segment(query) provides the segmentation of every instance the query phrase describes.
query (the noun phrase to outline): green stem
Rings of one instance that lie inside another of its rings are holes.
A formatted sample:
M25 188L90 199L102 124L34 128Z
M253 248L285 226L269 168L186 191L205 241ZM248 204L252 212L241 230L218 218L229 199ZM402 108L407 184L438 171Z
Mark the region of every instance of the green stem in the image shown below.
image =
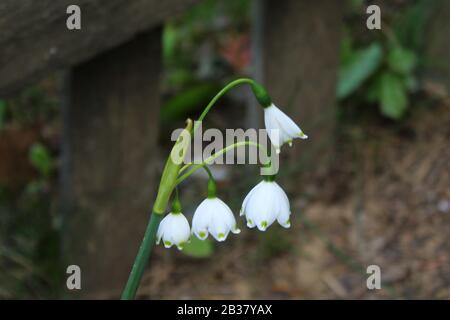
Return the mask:
M215 180L210 169L206 166L202 167L204 168L208 175L209 179L215 181Z
M155 243L156 233L169 199L174 188L185 179L201 167L206 167L207 164L222 154L225 153L233 148L245 145L255 145L259 148L265 148L255 142L247 141L234 144L223 149L207 159L204 163L196 166L180 177L181 172L187 169L191 165L187 165L180 169L181 165L173 162L170 155L163 171L156 199L153 207L153 211L142 242L128 279L126 286L122 294L122 299L127 300L134 298L152 249ZM270 98L264 88L251 79L246 78L242 78L231 82L222 89L209 103L203 111L198 120L192 129L192 122L188 119L186 129L188 132L195 133L201 123L215 103L221 97L232 88L241 84L250 84L256 98L264 108L270 103ZM183 142L182 151L183 159L187 146L181 134L171 152ZM207 168L208 174L212 176Z
M215 180L212 173L209 168L206 165L202 167L207 171L209 177L208 181L207 190L207 197L210 198L214 198L216 197L217 189L216 181Z
M196 122L193 128L192 132L194 133L198 128L200 124L217 101L220 98L228 91L234 87L243 84L248 84L252 85L255 83L254 80L246 78L243 78L232 81L216 94L203 111L202 113Z
M129 300L134 299L137 290L139 286L140 281L144 272L146 264L149 259L151 252L156 240L156 234L158 227L163 215L154 213L152 213L151 217L137 255L131 271L126 285L121 297L122 300Z
M212 163L216 158L225 153L233 149L238 147L247 145L251 145L255 146L264 150L266 150L262 145L252 141L241 141L228 146L220 150L206 159L206 160L199 164L193 165L191 164L184 167L182 167L186 169L179 171L184 171L190 166L192 166L192 168L182 175L176 180L175 185L178 185L196 171L200 168L204 167Z

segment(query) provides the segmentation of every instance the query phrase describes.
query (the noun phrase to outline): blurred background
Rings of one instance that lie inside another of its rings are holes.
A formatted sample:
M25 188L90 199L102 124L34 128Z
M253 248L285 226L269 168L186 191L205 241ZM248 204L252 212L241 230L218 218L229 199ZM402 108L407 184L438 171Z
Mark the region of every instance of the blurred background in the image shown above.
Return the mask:
M293 225L288 231L275 224L265 233L247 229L239 218L242 232L239 236L230 235L225 243L193 240L183 252L156 247L138 294L141 299L330 299L450 299L450 122L449 105L450 75L450 2L444 0L340 1L246 0L154 1L80 1L82 30L67 31L64 1L57 4L7 1L0 9L0 217L0 299L95 298L118 298L141 240L165 157L171 148L170 133L183 125L187 116L195 119L218 90L236 77L253 77L267 86L275 103L295 120L311 138L283 148L278 180L290 197ZM218 129L262 127L262 114L248 87L240 87L227 94L209 115L204 126ZM237 214L244 196L259 180L257 166L225 165L211 167L219 182L219 195ZM181 192L184 212L189 218L206 193L206 177L200 173L183 185ZM82 291L66 289L66 267L72 263L82 266ZM366 267L375 264L381 268L382 290L368 290ZM368 30L366 9L371 3L381 7L381 30Z

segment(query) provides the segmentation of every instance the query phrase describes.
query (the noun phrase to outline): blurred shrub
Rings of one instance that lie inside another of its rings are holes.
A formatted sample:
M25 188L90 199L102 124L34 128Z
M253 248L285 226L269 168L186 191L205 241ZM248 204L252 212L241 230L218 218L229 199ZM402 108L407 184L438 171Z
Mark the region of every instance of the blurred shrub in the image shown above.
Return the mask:
M35 167L43 178L49 178L53 165L53 161L50 155L48 148L44 145L40 143L36 143L31 147L29 156L31 164Z
M166 102L161 110L161 120L169 122L174 120L186 118L190 114L192 114L201 107L204 107L209 101L221 88L220 84L212 83L197 83L199 84L194 84L183 90Z
M417 89L416 73L422 59L422 52L424 40L424 30L432 9L434 1L408 1L407 7L400 10L382 11L383 21L381 31L368 31L363 34L370 39L359 39L351 30L351 26L347 26L341 48L341 66L338 78L337 95L338 100L347 100L358 105L369 103L378 105L381 115L396 120L403 118L408 108L409 102L409 95ZM357 1L352 4L360 8L357 12L364 13L361 2ZM365 44L354 45L358 42L365 42Z
M165 97L161 115L162 121L169 122L182 119L199 112L220 89L223 80L240 72L225 55L229 52L223 48L233 47L241 38L235 35L248 34L250 19L250 1L231 0L227 1L213 0L206 0L200 2L184 14L166 23L163 32L164 92Z

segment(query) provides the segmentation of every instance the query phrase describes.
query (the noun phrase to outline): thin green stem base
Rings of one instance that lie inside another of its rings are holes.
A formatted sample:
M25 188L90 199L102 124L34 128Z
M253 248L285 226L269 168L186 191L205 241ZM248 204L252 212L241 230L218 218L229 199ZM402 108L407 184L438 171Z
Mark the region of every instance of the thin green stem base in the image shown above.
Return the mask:
M146 231L135 260L126 285L121 297L122 300L129 300L134 299L140 282L146 266L148 262L152 249L155 244L156 238L156 233L159 225L162 219L163 215L154 213L152 213Z

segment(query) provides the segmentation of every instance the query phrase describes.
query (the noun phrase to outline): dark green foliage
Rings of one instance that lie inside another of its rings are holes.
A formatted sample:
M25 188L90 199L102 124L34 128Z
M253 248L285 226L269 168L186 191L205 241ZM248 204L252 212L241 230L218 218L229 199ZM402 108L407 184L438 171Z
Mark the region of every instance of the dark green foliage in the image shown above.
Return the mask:
M362 85L378 68L382 60L382 48L378 43L374 43L367 47L352 51L351 50L346 52L347 55L344 63L341 68L339 75L337 87L337 97L340 99L346 98Z
M31 164L36 168L42 177L47 178L49 177L53 166L53 161L51 157L50 153L47 147L40 143L36 143L31 147L29 156Z
M220 85L213 83L201 83L192 86L182 91L164 104L161 110L161 119L164 121L171 121L185 118L189 115L203 108L215 94L220 90Z
M380 105L382 114L390 118L395 119L400 119L403 115L406 110L408 101L407 98L407 88L405 87L403 79L397 75L386 70L380 77L381 87L379 93Z
M408 110L409 97L417 88L416 74L422 58L421 53L425 27L436 1L411 1L406 8L400 11L396 10L394 14L384 16L382 27L383 31L368 31L369 44L357 45L352 44L358 40L353 38L350 28L346 30L342 44L341 57L342 65L339 75L337 89L337 99L344 100L363 105L367 102L378 105L381 115L396 120L402 119ZM359 12L365 12L360 7Z

